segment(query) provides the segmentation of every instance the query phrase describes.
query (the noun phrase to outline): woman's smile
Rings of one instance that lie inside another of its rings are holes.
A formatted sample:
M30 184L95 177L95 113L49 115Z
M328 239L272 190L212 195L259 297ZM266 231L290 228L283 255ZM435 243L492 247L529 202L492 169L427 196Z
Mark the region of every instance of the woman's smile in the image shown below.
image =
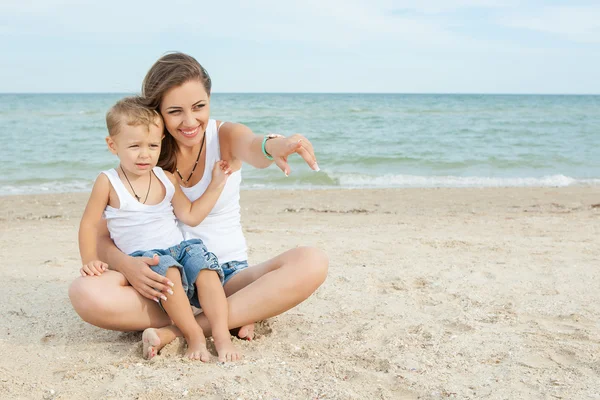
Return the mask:
M191 138L196 136L200 131L200 126L198 126L194 128L180 128L178 129L181 134L188 138Z

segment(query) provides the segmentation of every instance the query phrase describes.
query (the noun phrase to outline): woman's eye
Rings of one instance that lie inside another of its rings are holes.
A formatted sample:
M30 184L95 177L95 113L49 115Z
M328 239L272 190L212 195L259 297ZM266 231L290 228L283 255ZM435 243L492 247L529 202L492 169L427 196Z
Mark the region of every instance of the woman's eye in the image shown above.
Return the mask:
M180 112L180 110L171 110L173 111L169 111L168 114L173 115Z
M204 107L206 105L204 104L199 104L194 107L197 109L199 109Z

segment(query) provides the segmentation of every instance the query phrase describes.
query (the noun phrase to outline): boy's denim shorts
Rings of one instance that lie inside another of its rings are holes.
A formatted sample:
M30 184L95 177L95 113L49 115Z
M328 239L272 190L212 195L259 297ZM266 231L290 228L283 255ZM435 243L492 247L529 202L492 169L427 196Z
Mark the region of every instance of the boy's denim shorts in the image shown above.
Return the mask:
M221 264L224 275L224 280L223 284L227 283L233 276L245 269L248 268L248 261L231 261Z
M187 296L192 306L200 308L195 282L200 271L206 269L217 272L221 282L223 284L236 273L240 270L236 268L234 272L229 272L229 275L224 274L224 269L219 264L217 257L212 253L208 251L206 247L200 239L189 239L167 249L156 249L145 251L137 251L129 255L135 257L148 257L152 258L155 254L159 256L160 260L158 265L150 267L153 271L165 277L167 270L171 267L176 267L180 270L183 289Z

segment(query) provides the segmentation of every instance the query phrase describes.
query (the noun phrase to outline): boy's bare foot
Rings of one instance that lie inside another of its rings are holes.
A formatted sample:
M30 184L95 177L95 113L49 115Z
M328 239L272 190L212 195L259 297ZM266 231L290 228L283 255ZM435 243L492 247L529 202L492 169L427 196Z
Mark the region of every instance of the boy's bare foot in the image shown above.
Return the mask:
M192 360L199 360L203 362L210 362L210 354L206 346L206 340L204 335L197 335L186 340L188 347L185 356Z
M143 357L148 360L149 360L156 356L158 353L166 343L163 343L160 337L159 330L154 328L149 328L144 331L142 336L143 348Z
M237 361L242 358L242 353L232 344L230 336L228 331L225 335L221 335L217 336L213 335L214 344L218 354L218 359L220 362Z

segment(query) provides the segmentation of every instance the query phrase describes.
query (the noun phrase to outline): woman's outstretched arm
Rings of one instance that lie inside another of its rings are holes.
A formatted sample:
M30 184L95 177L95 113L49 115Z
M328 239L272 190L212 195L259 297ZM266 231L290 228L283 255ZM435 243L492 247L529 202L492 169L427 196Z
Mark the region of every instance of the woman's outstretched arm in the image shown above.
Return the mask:
M264 136L254 134L246 125L235 123L224 123L219 130L222 158L232 160L240 160L249 164L257 168L267 168L273 161L288 176L290 172L290 168L287 162L287 157L294 153L298 153L313 170L318 171L319 169L313 147L309 140L305 137L299 134L295 134L288 137L274 138L270 139L265 142L265 151L273 157L272 161L265 156L262 149Z

